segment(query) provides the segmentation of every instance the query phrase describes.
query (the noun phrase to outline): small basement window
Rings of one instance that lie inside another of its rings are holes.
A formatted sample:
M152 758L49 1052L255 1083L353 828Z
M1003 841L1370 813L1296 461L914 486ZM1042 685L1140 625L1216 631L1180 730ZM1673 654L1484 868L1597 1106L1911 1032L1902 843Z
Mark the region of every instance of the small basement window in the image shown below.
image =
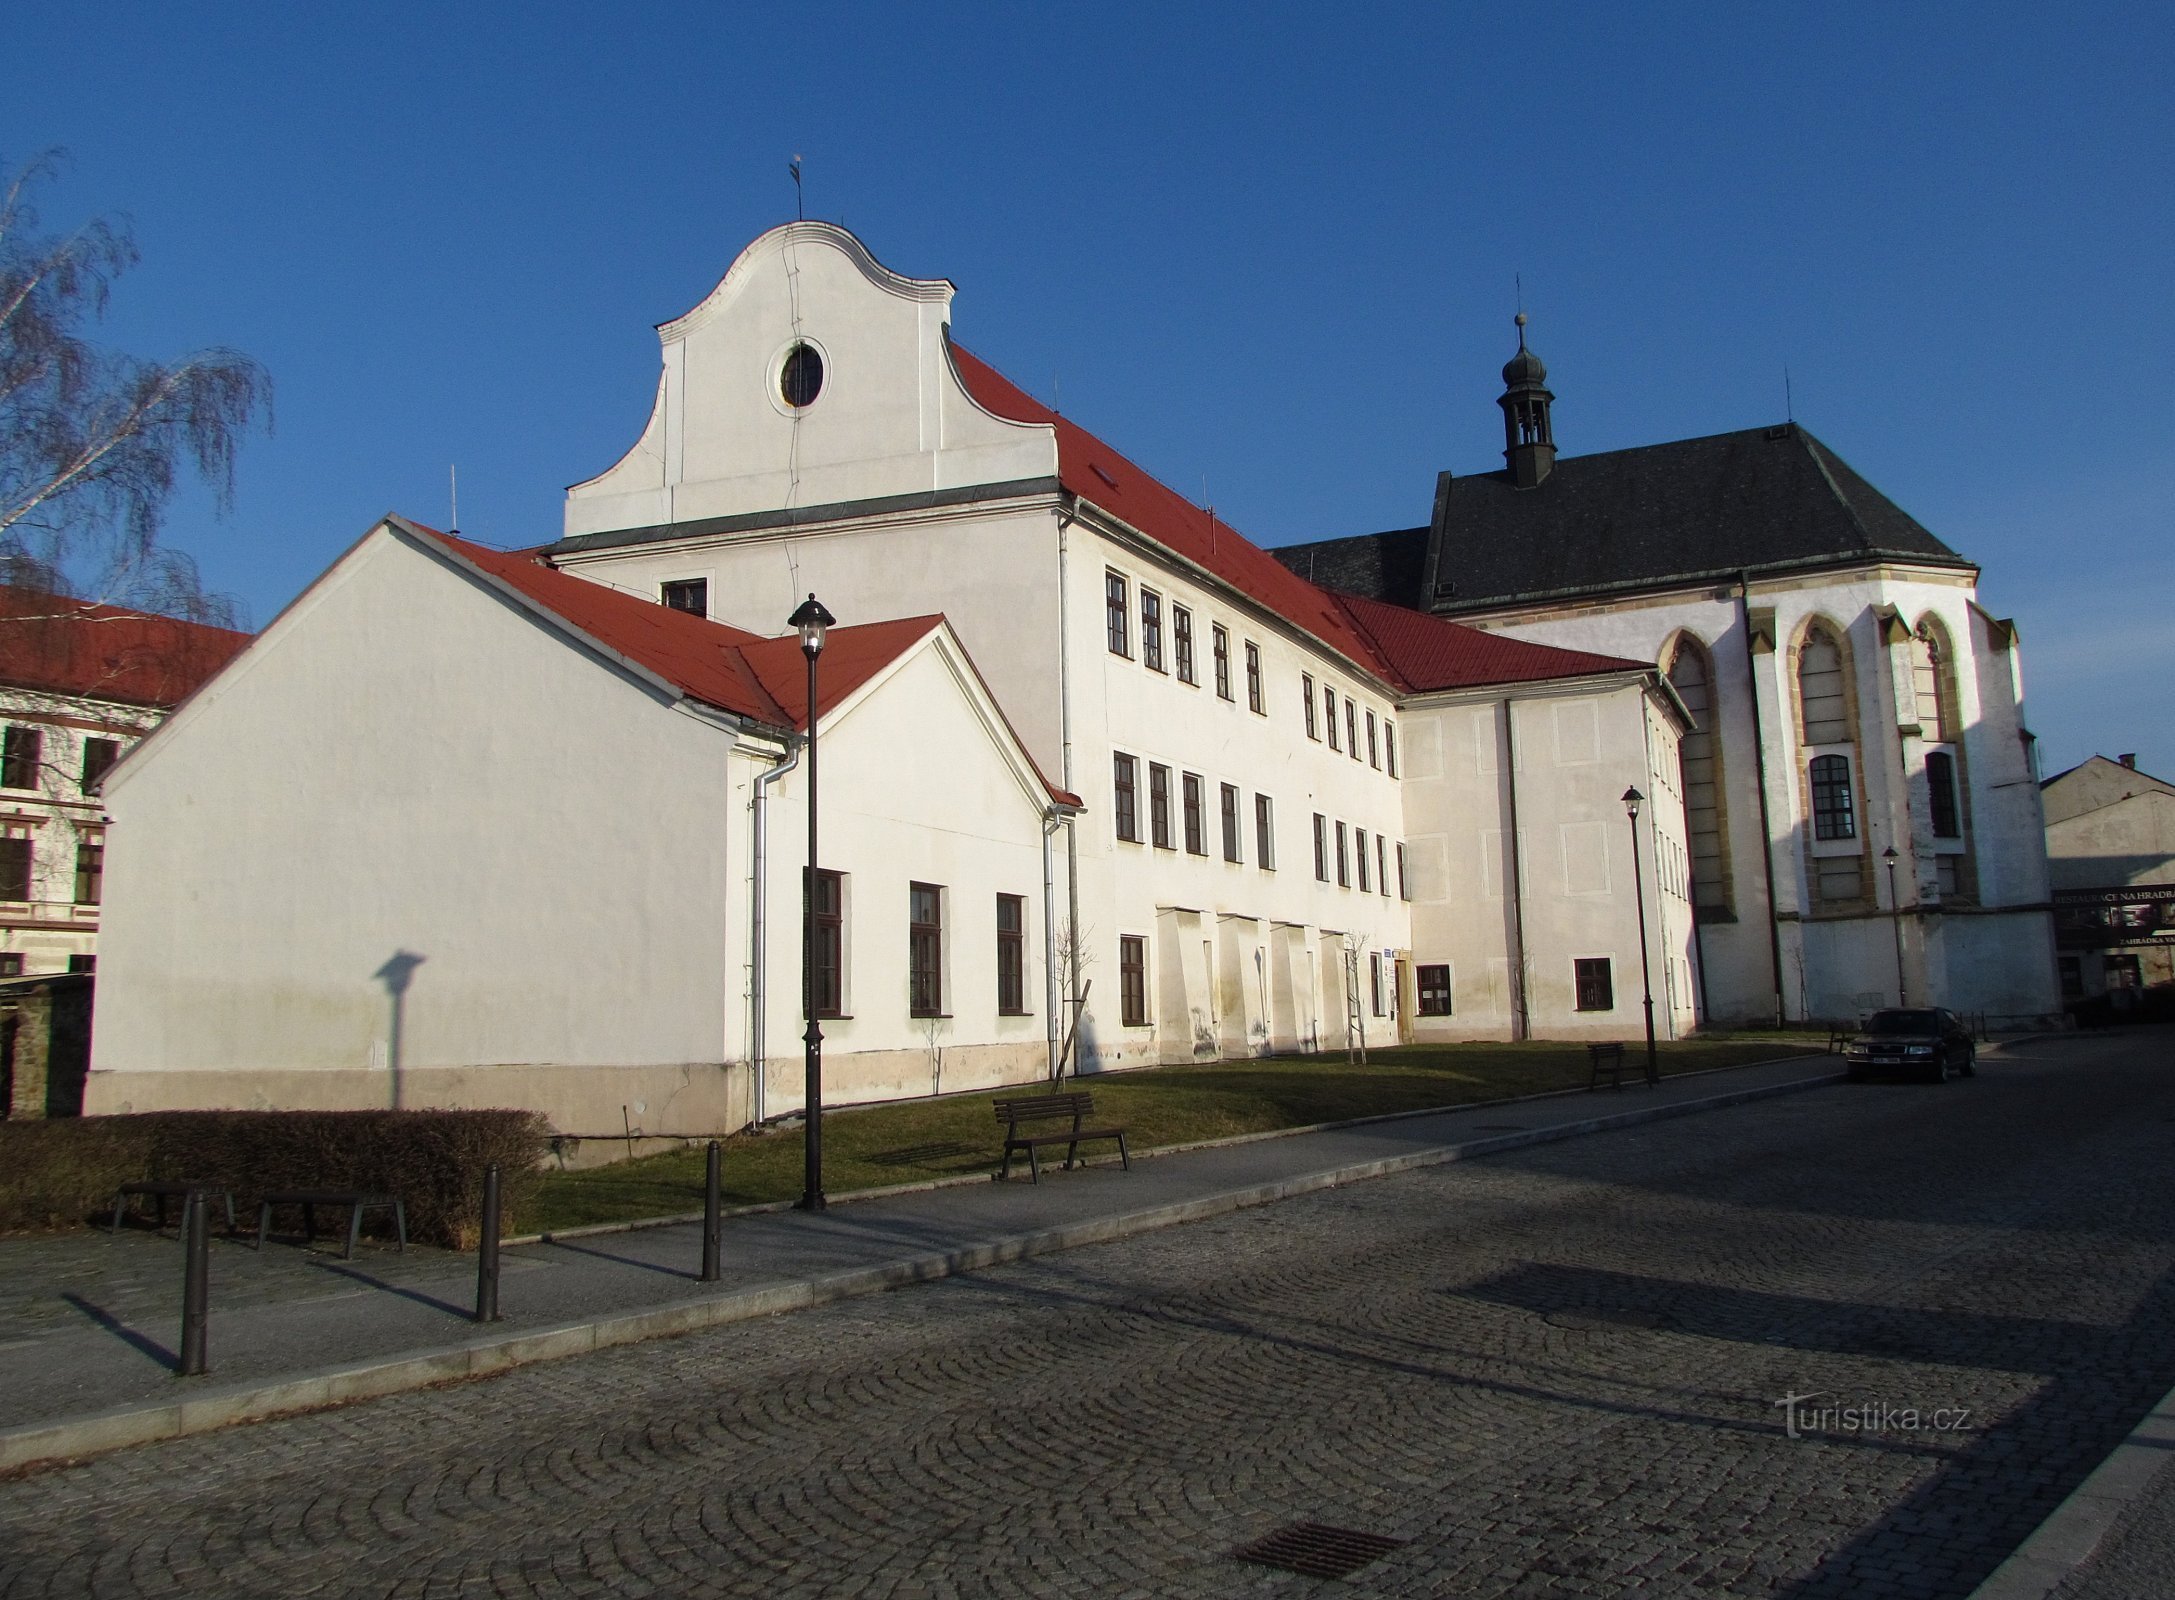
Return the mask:
M690 579L664 582L661 587L660 601L667 608L701 617L707 617L707 579Z

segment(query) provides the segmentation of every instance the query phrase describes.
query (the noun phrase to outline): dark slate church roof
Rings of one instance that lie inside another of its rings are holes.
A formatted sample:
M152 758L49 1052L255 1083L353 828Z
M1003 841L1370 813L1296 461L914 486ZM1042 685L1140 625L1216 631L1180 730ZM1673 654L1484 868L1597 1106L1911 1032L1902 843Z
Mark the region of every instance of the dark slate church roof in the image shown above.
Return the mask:
M1435 594L1427 593L1429 526L1282 547L1272 552L1299 575L1327 587L1409 606L1452 612L1529 599L1565 598L1786 569L1812 568L1886 558L1971 569L1970 564L1882 494L1805 429L1786 425L1558 460L1543 483L1517 490L1504 472L1450 479L1436 515L1442 524Z

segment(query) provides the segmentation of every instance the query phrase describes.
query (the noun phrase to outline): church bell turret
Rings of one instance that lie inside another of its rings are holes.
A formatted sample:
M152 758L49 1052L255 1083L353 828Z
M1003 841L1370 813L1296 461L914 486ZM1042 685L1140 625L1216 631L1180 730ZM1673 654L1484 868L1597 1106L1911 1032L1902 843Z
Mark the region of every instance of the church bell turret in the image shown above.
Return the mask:
M1546 478L1554 465L1555 453L1550 412L1553 395L1545 386L1546 370L1541 360L1525 346L1526 315L1521 311L1514 317L1519 337L1519 350L1502 370L1506 388L1498 403L1504 411L1506 434L1505 460L1514 486L1522 489L1535 487Z

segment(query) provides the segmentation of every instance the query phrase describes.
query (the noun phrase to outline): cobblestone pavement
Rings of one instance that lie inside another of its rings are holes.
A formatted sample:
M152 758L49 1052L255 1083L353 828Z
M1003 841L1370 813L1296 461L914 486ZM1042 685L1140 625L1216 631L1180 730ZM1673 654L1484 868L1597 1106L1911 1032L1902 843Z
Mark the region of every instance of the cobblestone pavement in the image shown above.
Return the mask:
M802 1314L517 1371L505 1378L175 1442L0 1483L0 1595L1233 1595L1966 1595L2175 1382L2175 1077L2159 1037L2023 1046L1964 1083L1842 1087L1353 1186L1157 1234ZM1407 1541L1337 1585L1232 1559L1235 1548L1301 1520ZM1793 1439L1777 1400L1812 1393ZM1964 1427L1936 1430L1932 1411L1961 1407Z

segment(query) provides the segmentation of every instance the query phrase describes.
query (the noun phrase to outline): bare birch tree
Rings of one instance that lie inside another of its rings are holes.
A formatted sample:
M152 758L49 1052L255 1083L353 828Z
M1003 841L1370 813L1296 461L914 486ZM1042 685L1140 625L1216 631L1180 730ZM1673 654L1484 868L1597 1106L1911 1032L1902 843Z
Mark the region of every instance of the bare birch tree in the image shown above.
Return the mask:
M94 342L85 332L105 311L114 282L140 259L125 218L96 218L63 235L42 233L34 194L57 175L60 153L51 151L20 168L0 193L0 582L39 594L76 596L193 621L234 627L236 607L229 598L205 592L190 558L157 542L167 504L184 472L204 480L222 511L231 507L238 445L260 423L270 426L271 378L262 366L239 351L214 347L165 364L128 355Z

